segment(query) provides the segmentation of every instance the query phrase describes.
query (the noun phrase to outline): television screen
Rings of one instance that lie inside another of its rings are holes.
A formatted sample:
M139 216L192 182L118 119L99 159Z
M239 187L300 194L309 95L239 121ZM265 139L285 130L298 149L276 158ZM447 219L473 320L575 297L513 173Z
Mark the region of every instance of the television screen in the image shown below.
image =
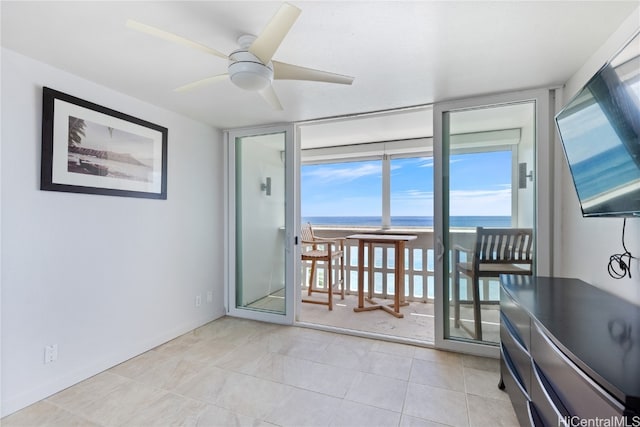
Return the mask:
M640 34L638 34L578 92L556 116L556 123L582 210L583 216L640 216Z

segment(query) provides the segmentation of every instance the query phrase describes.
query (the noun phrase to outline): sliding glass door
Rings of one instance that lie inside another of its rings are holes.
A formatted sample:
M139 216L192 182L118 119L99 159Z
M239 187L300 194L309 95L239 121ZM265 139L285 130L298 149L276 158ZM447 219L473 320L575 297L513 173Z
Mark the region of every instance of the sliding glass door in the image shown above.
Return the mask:
M228 215L227 219L228 245L228 311L230 315L272 322L289 324L293 322L294 288L296 272L296 249L294 244L296 225L294 184L295 174L295 153L291 126L275 126L266 128L230 131L228 135Z
M549 103L546 90L451 102L436 105L434 112L435 213L436 257L436 345L443 348L487 355L496 354L499 341L499 279L495 273L473 273L474 260L478 227L533 230L531 249L535 267L542 271L549 268L550 251L540 251L541 245L546 248L549 219L546 214L550 192L544 192L541 200L540 190L550 185L546 178L540 179L540 161L544 164L542 169L548 177Z

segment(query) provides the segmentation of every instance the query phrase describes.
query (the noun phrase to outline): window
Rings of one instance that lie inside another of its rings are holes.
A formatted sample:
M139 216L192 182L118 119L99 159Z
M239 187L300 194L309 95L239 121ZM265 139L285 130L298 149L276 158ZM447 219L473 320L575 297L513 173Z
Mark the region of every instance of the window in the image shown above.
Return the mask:
M301 193L302 221L320 225L361 225L376 226L380 225L382 204L382 163L381 160L361 161L304 165L301 171Z
M302 166L301 181L302 221L322 225L381 226L390 221L391 227L401 228L412 227L433 227L433 158L425 156L383 158L379 159L374 160L308 164ZM512 178L514 167L512 150L502 148L494 151L457 153L450 156L450 210L452 227L470 227L481 226L510 227L512 220L513 200ZM385 180L390 187L387 195L383 190ZM391 216L386 221L383 217L385 210ZM388 161L388 169L383 165ZM390 171L384 176L384 170Z

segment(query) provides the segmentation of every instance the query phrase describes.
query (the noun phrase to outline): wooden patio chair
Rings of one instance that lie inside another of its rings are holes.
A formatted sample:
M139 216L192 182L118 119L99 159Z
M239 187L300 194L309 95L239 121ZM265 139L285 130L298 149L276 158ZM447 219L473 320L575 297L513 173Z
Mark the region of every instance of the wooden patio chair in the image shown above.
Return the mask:
M460 323L460 300L459 295L461 274L467 276L472 282L474 328L473 332L466 330L478 340L482 340L482 332L479 290L479 277L497 277L501 274L532 275L533 261L533 231L529 228L489 228L477 227L475 247L473 251L457 245L454 248L453 273L454 326L466 328ZM461 261L460 252L467 252L467 262Z
M307 296L302 298L303 302L327 305L329 310L333 310L333 294L339 294L343 300L345 295L344 284L344 254L345 238L323 238L315 236L310 222L302 226L301 233L301 238L302 250L301 257L302 261L311 261L311 267L308 285ZM324 288L318 288L315 284L314 280L318 262L325 262L327 266L327 271ZM327 294L327 301L310 298L314 292ZM334 264L338 263L339 273L337 280L335 280Z

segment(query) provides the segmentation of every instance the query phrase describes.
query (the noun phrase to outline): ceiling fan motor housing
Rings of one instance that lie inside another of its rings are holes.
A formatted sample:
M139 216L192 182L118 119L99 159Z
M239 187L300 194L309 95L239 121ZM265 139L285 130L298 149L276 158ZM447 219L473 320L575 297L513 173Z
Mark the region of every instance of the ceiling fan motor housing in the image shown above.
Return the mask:
M249 52L248 47L244 47L232 52L229 56L229 60L228 71L231 81L237 86L243 89L253 91L261 90L271 85L274 75L272 63L263 64L257 57Z

